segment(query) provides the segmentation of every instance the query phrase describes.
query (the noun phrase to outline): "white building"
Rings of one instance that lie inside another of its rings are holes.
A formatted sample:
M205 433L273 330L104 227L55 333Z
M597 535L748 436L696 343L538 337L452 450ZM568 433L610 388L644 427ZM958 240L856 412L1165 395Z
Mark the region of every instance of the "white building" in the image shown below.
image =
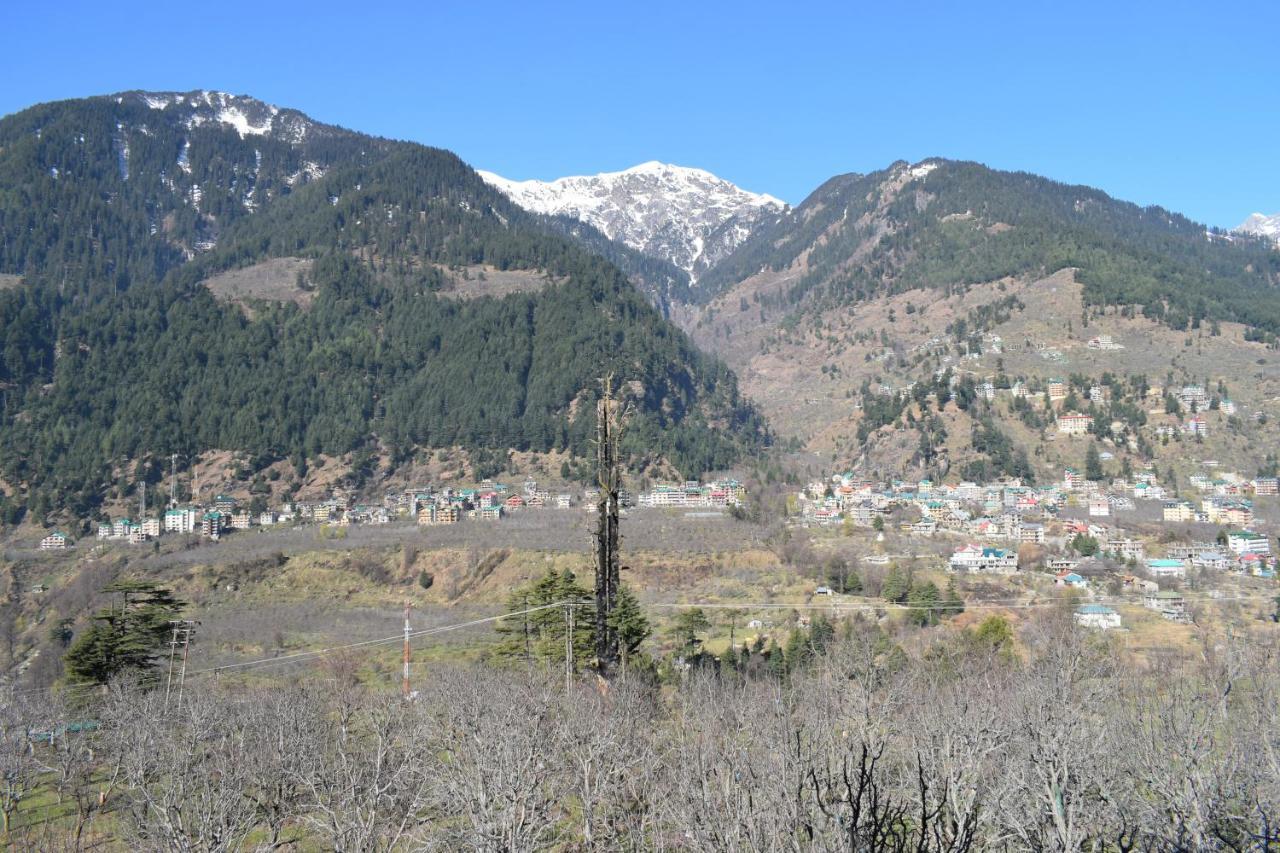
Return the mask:
M1236 531L1227 534L1227 548L1239 557L1248 554L1263 556L1271 554L1270 543L1265 536L1249 531Z
M1121 617L1119 613L1111 608L1098 604L1086 604L1078 608L1074 615L1076 623L1084 627L1106 630L1117 629L1121 627Z
M69 539L65 534L60 531L55 531L42 539L40 543L40 550L46 551L53 550L62 550L67 548L69 544Z
M950 560L951 571L962 572L988 572L1002 574L1014 574L1018 568L1016 552L1008 549L999 549L971 544L954 552Z
M163 520L164 531L168 533L193 533L199 525L200 519L199 513L193 508L189 507L173 508L166 511Z

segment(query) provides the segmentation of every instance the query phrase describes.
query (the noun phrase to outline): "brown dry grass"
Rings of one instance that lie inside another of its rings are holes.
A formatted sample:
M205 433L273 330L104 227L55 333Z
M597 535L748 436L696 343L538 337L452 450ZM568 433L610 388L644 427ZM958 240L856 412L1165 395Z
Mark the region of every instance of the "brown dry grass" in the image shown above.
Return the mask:
M251 314L250 301L261 300L272 302L292 302L305 308L311 304L313 292L298 287L298 275L309 276L313 261L306 259L287 257L269 259L250 266L221 273L205 280L203 284L218 298L236 304L245 314Z

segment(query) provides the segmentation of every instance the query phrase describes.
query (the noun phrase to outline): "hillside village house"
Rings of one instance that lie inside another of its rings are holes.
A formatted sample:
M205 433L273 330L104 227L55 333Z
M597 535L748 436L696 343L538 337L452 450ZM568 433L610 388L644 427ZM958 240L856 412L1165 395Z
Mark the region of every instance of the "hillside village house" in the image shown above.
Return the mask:
M218 510L213 510L202 514L200 532L203 537L217 540L226 529L227 520L227 516Z
M1270 542L1265 536L1249 531L1234 531L1227 534L1227 546L1230 551L1238 556L1249 554L1264 556L1271 554Z
M1280 478L1274 477L1260 477L1254 480L1254 490L1256 495L1261 496L1275 496L1280 495Z
M1112 336L1103 334L1094 337L1089 340L1087 346L1091 349L1107 351L1124 349L1124 346L1114 342Z
M1066 468L1064 472L1064 487L1068 490L1072 491L1081 489L1085 487L1087 481L1081 473L1072 468Z
M1189 411L1201 412L1208 408L1210 400L1205 388L1201 385L1186 385L1178 393L1178 399L1183 408Z
M66 549L69 545L69 537L64 533L60 531L56 531L42 538L39 548L43 551L58 550Z
M1105 551L1114 555L1120 559L1126 560L1141 561L1146 558L1145 547L1142 541L1127 537L1106 538ZM1092 538L1101 538L1095 534Z
M1248 501L1235 501L1219 497L1211 497L1203 500L1201 505L1205 518L1208 523L1247 527L1252 525L1254 517L1252 506Z
M1203 437L1208 435L1208 425L1207 421L1203 415L1197 414L1186 421L1182 429L1184 434L1192 436L1199 436Z
M1047 384L1047 392L1051 401L1058 401L1066 398L1068 392L1066 383L1060 379L1050 379Z
M1087 414L1071 413L1059 416L1057 420L1058 433L1066 435L1074 436L1087 434L1093 425L1093 417Z
M971 544L956 551L952 556L949 563L951 570L957 572L987 572L1001 574L1014 574L1018 568L1016 551L987 547Z
M1170 577L1181 578L1186 576L1186 565L1182 560L1165 558L1154 558L1148 560L1146 564L1149 572L1154 578L1166 578Z
M1084 577L1073 571L1061 571L1056 574L1055 579L1055 585L1061 587L1065 587L1077 589L1084 589L1088 587L1088 582Z
M1170 590L1160 590L1162 591L1148 592L1144 593L1143 603L1144 607L1158 612L1166 619L1180 622L1187 621L1186 603L1182 593Z
M1043 544L1045 541L1045 528L1043 524L1037 523L1024 523L1019 525L1018 530L1017 542L1025 544Z
M1195 519L1195 509L1189 501L1167 501L1163 507L1163 520L1166 522L1189 522Z
M1121 627L1121 618L1119 613L1113 609L1100 604L1085 604L1078 608L1074 616L1076 623L1082 626L1104 630L1117 629Z
M1191 559L1192 565L1199 569L1206 570L1226 570L1230 565L1230 561L1227 556L1217 551L1207 550L1196 553Z

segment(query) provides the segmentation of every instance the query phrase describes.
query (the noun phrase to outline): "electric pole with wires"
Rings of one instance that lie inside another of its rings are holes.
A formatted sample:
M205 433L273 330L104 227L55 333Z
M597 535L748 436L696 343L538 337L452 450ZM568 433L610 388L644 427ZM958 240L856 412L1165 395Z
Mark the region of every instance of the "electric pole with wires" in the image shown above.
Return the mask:
M181 642L182 652L178 682L178 704L180 708L184 687L191 639L199 622L194 620L171 620L170 624L172 628L171 647L165 696L165 707L167 711L173 685L174 675L174 667L177 647Z
M411 604L406 602L404 609L403 640L403 661L402 684L402 694L405 699L410 698L410 662L411 640L410 610Z

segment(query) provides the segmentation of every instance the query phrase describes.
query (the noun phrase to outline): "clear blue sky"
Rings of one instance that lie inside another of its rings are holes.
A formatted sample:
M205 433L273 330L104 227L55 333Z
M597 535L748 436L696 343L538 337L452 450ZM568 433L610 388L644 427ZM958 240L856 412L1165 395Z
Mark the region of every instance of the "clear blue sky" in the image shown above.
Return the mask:
M829 176L938 154L1098 186L1120 198L1166 206L1211 224L1233 226L1254 210L1280 213L1280 3L1019 2L1015 3L700 2L588 3L527 2L258 3L10 3L0 18L0 115L39 102L136 88L162 90L218 89L256 96L350 128L447 147L474 165L515 178L547 178L623 168L651 158L709 169L751 190L767 192L795 203Z

